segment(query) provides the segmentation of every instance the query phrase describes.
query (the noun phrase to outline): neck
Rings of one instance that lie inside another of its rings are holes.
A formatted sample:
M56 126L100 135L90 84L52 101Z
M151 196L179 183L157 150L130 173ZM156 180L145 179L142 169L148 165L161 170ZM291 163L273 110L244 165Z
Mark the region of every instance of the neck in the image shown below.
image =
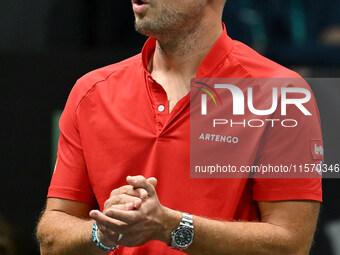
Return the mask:
M152 64L152 73L171 73L180 76L185 80L194 78L201 62L210 50L222 32L222 27L220 21L212 24L206 23L202 22L195 24L192 28L182 32L177 31L177 35L168 35L163 38L157 38L157 43Z

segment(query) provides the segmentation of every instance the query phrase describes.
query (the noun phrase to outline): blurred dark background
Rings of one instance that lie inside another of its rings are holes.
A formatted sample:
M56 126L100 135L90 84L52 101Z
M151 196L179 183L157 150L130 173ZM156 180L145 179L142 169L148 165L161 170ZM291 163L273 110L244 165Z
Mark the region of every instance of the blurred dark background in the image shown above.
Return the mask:
M63 109L68 95L76 79L89 71L118 61L140 52L146 38L134 32L132 11L130 1L93 0L0 0L0 98L1 104L0 113L1 119L0 132L0 254L16 254L15 249L28 255L39 254L33 232L40 212L43 208L55 157L53 151L53 117L57 111ZM267 57L297 71L305 77L340 78L340 0L315 1L311 0L229 0L226 7L223 18L230 36L249 45ZM311 254L340 255L340 207L339 200L340 190L340 179L325 179L324 184L324 201L314 245ZM320 86L312 87L317 99L322 120L327 163L340 163L339 143L340 139L340 84ZM6 240L2 236L14 237L15 243ZM13 252L5 253L7 248Z

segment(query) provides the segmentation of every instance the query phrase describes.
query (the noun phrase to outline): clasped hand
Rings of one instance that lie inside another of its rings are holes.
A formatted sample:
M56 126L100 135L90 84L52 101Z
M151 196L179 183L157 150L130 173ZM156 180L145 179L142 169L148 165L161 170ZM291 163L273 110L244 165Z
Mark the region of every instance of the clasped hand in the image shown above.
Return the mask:
M116 246L117 244L128 247L133 247L141 245L151 240L161 240L161 235L164 224L165 207L160 204L155 188L157 181L154 177L147 179L142 176L136 176L132 177L128 176L126 179L128 184L112 191L109 198L105 203L103 213L97 210L90 211L90 217L96 221L99 229L98 233L100 241L107 246ZM119 234L124 234L121 240L117 241Z

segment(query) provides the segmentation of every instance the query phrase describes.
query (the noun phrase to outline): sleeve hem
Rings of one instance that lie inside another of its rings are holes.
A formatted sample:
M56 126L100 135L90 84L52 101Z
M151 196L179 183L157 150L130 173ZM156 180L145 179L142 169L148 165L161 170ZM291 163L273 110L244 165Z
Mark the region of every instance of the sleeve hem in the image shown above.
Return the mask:
M47 198L57 198L66 199L74 201L82 202L90 204L96 204L96 202L94 198L92 198L92 194L88 194L88 192L83 192L85 191L71 189L54 187L50 187L47 196Z
M308 190L302 190L304 191L298 190L256 190L253 195L253 199L257 201L275 201L294 200L312 200L322 202L322 191Z

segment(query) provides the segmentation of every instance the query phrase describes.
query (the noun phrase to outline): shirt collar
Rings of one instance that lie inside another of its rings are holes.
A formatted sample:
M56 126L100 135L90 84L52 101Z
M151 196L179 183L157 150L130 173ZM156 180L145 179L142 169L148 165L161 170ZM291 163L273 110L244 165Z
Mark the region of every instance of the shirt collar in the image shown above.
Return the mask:
M226 26L222 22L223 30L220 36L211 49L205 57L199 67L196 76L196 78L208 77L212 75L218 69L222 62L228 56L232 50L233 46L233 40L227 35ZM156 46L156 40L150 37L146 42L142 50L142 60L144 69L149 75L148 69L148 65L149 61L152 56Z

